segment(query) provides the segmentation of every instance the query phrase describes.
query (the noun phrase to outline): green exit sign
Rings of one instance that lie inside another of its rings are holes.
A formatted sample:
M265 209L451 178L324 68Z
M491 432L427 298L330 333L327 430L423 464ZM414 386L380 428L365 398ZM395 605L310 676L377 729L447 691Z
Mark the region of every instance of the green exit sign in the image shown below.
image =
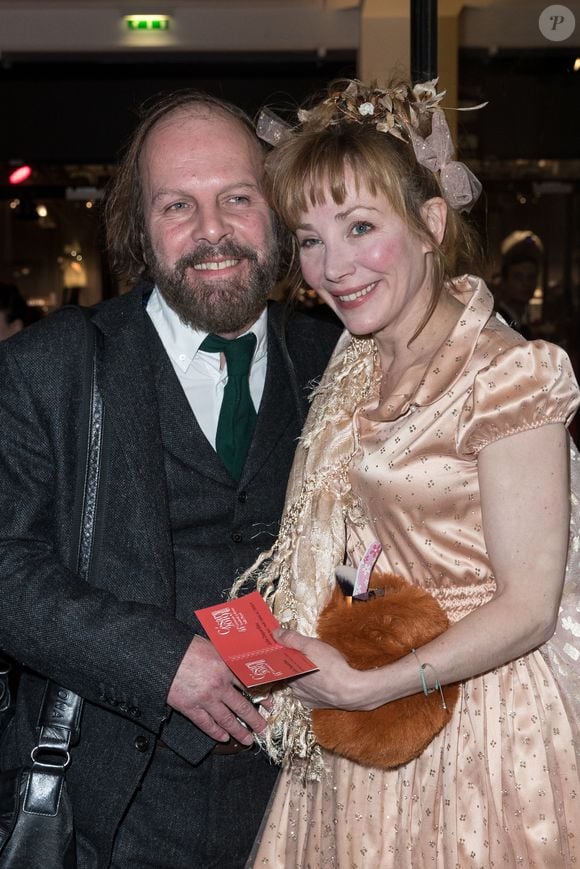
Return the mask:
M170 16L166 15L150 14L144 15L127 15L124 19L129 30L159 31L169 30Z

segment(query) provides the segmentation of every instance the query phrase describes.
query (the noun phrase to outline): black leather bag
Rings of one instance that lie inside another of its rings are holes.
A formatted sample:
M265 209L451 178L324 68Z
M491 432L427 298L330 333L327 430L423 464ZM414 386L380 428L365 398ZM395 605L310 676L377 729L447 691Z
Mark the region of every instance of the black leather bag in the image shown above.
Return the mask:
M32 767L10 770L0 775L0 866L12 869L76 869L76 854L72 808L66 787L65 772L70 760L69 746L78 738L82 701L76 694L50 682L48 682L41 714L42 725L37 746L32 750Z
M79 739L82 699L71 691L48 681L38 721L38 741L31 753L31 762L29 766L0 773L0 869L73 869L77 868L73 812L66 785L65 772L71 761L70 749ZM80 578L86 579L90 568L98 491L103 415L103 406L96 379L97 343L93 328L89 326L93 340L88 342L89 422L86 449L86 468L82 498L79 508L79 539L77 572ZM9 714L10 696L8 692L4 715ZM2 684L9 688L8 674Z
M8 807L9 814L7 819L8 835L0 857L0 865L17 869L30 869L37 866L77 869L72 809L66 790L66 784L62 775L46 773L31 780L31 770L22 768L3 774L0 780L0 799L3 811ZM19 818L17 827L11 823ZM4 815L1 815L0 823L4 823ZM34 808L41 808L39 813Z

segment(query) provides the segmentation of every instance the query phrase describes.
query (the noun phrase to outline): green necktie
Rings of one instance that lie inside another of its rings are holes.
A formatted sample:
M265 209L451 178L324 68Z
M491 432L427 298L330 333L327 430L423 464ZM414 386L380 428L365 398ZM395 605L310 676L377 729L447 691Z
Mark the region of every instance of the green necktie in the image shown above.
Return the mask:
M249 371L257 340L253 333L249 333L239 338L230 340L211 334L206 337L200 346L201 350L209 352L224 352L227 368L227 380L217 426L216 443L216 451L230 473L236 480L240 479L256 423L256 413L249 390Z

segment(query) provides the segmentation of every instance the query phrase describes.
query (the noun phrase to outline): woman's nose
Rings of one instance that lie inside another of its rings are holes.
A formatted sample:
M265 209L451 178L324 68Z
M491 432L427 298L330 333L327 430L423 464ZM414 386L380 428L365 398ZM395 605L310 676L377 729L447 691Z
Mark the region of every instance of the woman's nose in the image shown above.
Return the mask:
M355 270L355 264L352 257L348 252L339 248L327 246L325 251L324 270L326 279L334 283L340 282L343 279L352 275Z

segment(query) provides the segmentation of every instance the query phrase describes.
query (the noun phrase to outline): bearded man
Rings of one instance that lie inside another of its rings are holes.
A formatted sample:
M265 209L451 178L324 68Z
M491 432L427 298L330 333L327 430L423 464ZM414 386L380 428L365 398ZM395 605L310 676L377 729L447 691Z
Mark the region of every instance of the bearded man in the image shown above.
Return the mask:
M293 453L306 414L308 385L321 374L338 335L338 328L266 301L278 275L279 231L262 190L263 153L250 121L235 106L189 90L156 101L144 114L119 165L106 205L107 242L113 269L136 288L89 311L98 346L98 382L104 405L103 441L94 548L88 582L82 582L70 568L70 540L75 536L74 493L85 459L78 442L82 424L87 324L74 309L63 309L0 347L0 641L4 651L24 664L16 714L2 740L1 768L17 767L28 760L47 677L85 698L79 743L73 748L66 781L74 807L78 869L182 869L244 866L277 773L253 747L253 733L263 729L263 719L202 633L193 611L224 599L224 591L276 534ZM231 349L233 343L247 360L241 372Z

